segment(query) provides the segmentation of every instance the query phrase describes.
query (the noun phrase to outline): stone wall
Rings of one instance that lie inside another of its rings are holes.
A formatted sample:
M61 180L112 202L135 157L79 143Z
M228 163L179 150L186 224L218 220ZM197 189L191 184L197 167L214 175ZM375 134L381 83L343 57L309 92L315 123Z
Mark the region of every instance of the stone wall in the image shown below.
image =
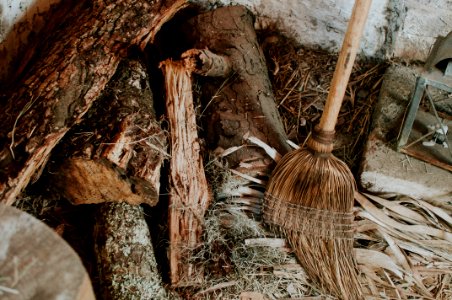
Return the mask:
M385 58L398 57L408 60L425 60L433 43L438 35L445 35L452 30L452 0L373 0L362 43L362 54L367 56ZM284 31L297 38L302 44L319 46L326 49L337 52L340 47L349 16L350 16L354 0L237 0L231 1L223 0L222 3L239 3L248 7L262 19L269 19L277 20ZM211 3L216 1L200 0L205 3Z

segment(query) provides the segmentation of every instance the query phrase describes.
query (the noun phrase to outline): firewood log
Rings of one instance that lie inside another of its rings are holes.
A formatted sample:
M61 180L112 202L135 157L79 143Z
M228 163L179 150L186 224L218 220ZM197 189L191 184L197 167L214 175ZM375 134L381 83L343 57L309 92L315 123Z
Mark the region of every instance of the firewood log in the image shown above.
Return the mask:
M195 73L208 77L199 81L206 118L208 147L211 149L219 148L224 149L243 145L246 135L257 137L283 154L290 150L286 142L287 138L276 105L269 78L264 56L258 44L251 13L242 6L230 6L221 8L200 15L190 20L187 26L187 34L195 47L183 54L187 64ZM254 157L262 159L265 155L262 150L255 147L246 147L236 152L228 157L230 166L234 167L240 162Z
M168 159L167 148L167 136L156 119L153 96L149 83L150 79L145 68L138 60L124 59L121 63L115 75L108 84L97 101L91 108L80 125L74 126L57 148L49 166L49 172L52 184L65 198L76 204L111 202L127 202L131 204L137 204L144 203L153 206L157 203L160 186L160 172L164 159Z
M94 233L95 249L100 285L100 293L103 299L167 299L167 293L163 286L162 280L156 262L149 229L145 220L142 207L125 203L104 203L99 205L96 215L96 220Z
M195 112L193 102L191 74L182 62L175 62L168 60L162 64L165 81L167 116L169 122L171 153L170 167L169 210L169 224L170 246L169 252L171 283L176 287L194 285L201 283L203 279L203 271L202 266L188 260L202 244L202 236L204 215L211 201L211 196L205 175L198 137Z
M56 31L48 35L47 46L40 49L41 55L34 65L26 72L5 103L0 104L2 115L2 125L0 129L0 202L11 204L31 180L35 180L46 163L52 150L74 124L79 123L115 72L121 57L125 55L128 49L134 45L142 48L153 39L160 27L178 11L187 5L186 0L168 0L149 2L144 0L106 1L97 0L81 6L70 14Z
M0 235L1 239L0 254L0 273L2 279L0 283L0 298L6 300L57 299L92 300L95 299L90 279L79 257L71 247L52 229L32 216L15 208L0 203Z

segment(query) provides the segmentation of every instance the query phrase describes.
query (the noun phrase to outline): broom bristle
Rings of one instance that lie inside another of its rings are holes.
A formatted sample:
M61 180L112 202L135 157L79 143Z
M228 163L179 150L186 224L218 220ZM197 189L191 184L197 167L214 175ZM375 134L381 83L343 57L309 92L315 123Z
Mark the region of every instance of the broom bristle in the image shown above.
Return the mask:
M353 216L352 211L354 198L355 182L353 176L346 164L326 151L316 151L311 149L301 149L295 150L285 155L278 164L273 173L267 188L264 206L264 216L266 223L286 235L300 262L309 276L319 287L322 291L343 299L362 299L361 287L358 278L356 265L353 254ZM309 148L313 143L308 143Z

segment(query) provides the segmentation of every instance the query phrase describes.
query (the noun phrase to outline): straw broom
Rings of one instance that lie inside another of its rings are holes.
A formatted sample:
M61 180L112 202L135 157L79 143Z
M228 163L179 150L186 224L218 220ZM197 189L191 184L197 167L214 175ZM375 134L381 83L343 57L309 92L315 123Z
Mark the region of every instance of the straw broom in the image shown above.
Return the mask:
M310 278L317 284L322 291L343 299L363 299L353 255L353 218L352 211L356 184L352 174L347 165L332 154L335 126L355 58L370 6L372 0L356 0L337 62L326 104L320 122L307 142L307 148L302 148L286 154L278 163L267 186L264 205L264 220L271 226L284 233Z

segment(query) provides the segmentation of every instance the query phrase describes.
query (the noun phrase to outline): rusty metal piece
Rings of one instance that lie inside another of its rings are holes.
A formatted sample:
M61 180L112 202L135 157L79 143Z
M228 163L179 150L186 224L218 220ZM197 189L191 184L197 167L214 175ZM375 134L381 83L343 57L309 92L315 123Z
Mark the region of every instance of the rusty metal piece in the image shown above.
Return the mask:
M399 135L397 143L397 150L416 157L427 162L441 167L450 170L451 166L450 162L443 163L444 161L436 163L436 158L429 157L425 154L425 149L421 152L424 152L422 155L415 155L411 147L413 143L406 146L416 118L421 100L428 86L443 90L452 94L452 31L445 37L438 37L430 53L423 70L417 77L415 88L412 94L412 98L408 105L407 109ZM436 110L432 101L430 101L438 123L442 125L436 113ZM446 145L452 148L452 144L446 140ZM449 151L450 155L452 159L452 152Z
M428 57L425 66L426 71L430 71L434 68L436 68L443 72L447 76L452 76L452 31L445 37L438 37Z

